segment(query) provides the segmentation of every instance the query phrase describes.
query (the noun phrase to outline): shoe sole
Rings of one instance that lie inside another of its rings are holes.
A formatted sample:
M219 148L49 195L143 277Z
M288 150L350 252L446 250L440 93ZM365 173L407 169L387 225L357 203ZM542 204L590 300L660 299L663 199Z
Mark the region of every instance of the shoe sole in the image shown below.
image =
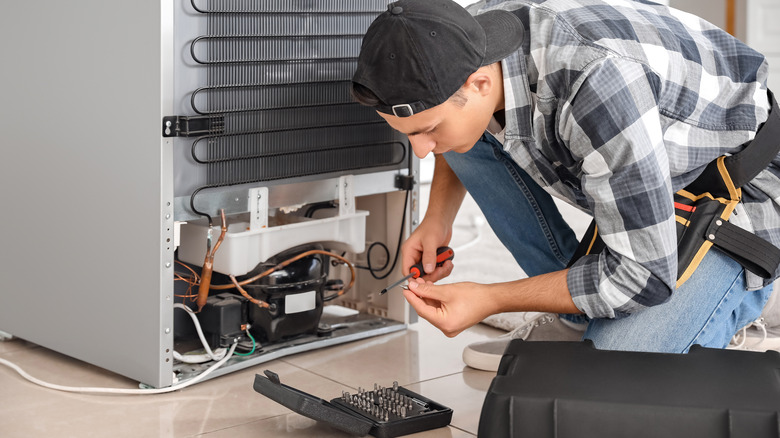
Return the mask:
M768 350L780 350L780 338L774 337L770 338L760 341L760 339L754 338L749 336L746 341L742 349L753 351L759 351L764 352Z
M497 372L502 356L503 355L499 355L482 353L465 348L463 352L462 357L467 366L475 369L484 371Z

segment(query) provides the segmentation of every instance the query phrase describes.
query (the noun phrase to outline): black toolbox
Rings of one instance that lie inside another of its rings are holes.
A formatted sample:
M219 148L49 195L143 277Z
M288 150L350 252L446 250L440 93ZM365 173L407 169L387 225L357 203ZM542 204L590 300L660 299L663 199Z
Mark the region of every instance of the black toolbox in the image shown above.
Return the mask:
M486 397L479 422L478 436L485 438L519 437L542 438L640 438L644 437L683 438L780 438L780 352L770 351L765 353L692 347L688 354L647 353L597 350L591 342L528 342L513 340L508 346Z

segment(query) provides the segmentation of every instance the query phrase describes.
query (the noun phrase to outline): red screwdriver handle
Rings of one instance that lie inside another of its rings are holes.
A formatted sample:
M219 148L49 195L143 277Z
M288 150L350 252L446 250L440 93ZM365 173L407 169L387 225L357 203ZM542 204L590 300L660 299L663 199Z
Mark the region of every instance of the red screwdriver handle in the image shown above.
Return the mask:
M436 266L439 267L443 265L445 261L454 259L454 251L449 247L438 247L437 252ZM415 279L419 277L424 274L424 270L422 264L418 263L410 267L410 275Z
M410 269L410 273L411 277L416 279L422 275L423 275L424 271L423 266L420 264L414 264Z
M453 249L447 246L437 248L437 261L436 259L437 266L442 266L445 261L454 259L454 253Z

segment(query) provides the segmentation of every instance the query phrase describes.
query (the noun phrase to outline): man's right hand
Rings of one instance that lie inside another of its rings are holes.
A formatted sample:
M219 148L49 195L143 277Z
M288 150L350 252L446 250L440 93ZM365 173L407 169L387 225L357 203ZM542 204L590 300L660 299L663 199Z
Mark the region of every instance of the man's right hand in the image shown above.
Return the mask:
M402 265L404 274L408 274L411 266L419 262L423 265L425 273L424 278L429 281L434 282L446 277L451 273L453 266L452 261L446 261L441 267L436 267L437 248L448 245L452 235L452 226L444 222L437 221L426 216L426 218L402 245Z

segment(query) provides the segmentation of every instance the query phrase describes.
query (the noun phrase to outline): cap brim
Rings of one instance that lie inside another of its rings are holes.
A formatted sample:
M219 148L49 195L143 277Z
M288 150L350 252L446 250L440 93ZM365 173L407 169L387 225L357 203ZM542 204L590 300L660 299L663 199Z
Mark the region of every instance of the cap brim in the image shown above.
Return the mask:
M518 17L514 14L508 11L502 10L491 10L475 16L476 20L485 31L487 44L484 59L482 65L488 65L499 61L505 58L520 48L523 42L524 36L524 26Z

